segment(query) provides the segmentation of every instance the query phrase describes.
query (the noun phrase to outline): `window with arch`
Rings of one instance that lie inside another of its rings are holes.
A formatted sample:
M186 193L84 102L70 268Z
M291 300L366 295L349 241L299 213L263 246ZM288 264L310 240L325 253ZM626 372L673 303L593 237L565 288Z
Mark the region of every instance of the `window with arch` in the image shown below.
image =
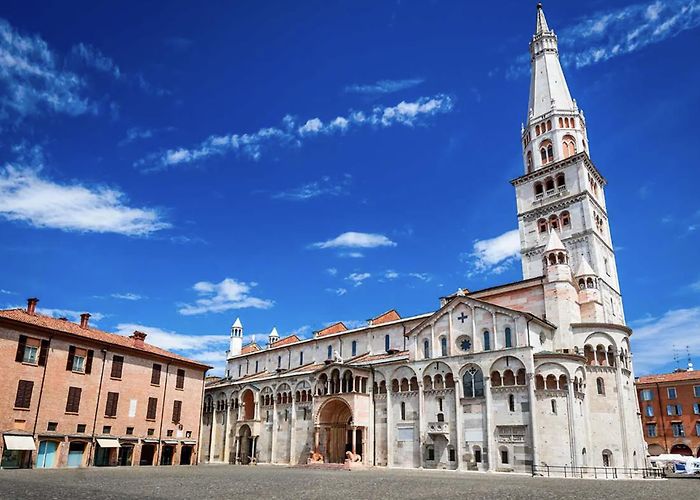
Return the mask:
M448 355L447 350L447 339L446 337L442 337L440 340L441 350L441 356L445 357L446 356Z
M357 341L355 340L353 340L351 344L351 354L353 357L357 355Z
M551 120L548 120L546 123L546 129L547 131L551 131L552 127L552 123Z
M473 366L466 370L463 376L463 389L465 398L475 398L484 396L484 383L482 370Z
M565 188L566 186L564 173L559 173L556 177L556 184L558 188Z
M488 331L484 331L483 334L483 351L487 351L491 349L490 340L490 335Z
M332 359L332 345L328 345L327 350L327 359Z
M530 173L532 170L533 164L532 159L532 155L531 151L528 151L526 155L526 161L528 173Z
M559 128L563 128L564 126L563 118L561 117L558 118Z
M553 178L550 177L545 180L545 189L548 193L554 191L555 185Z
M303 365L304 361L304 353L305 352L301 351L299 353L299 364L300 366Z
M597 394L601 395L605 395L605 386L604 381L602 377L598 377L596 380Z
M256 360L255 365L255 373L258 373L259 369L259 361Z
M540 124L536 125L535 129L536 133L536 136L539 136L541 134L540 125L538 125Z
M505 347L508 348L513 347L512 336L511 328L507 327L505 329Z
M546 164L553 161L553 147L552 143L548 138L540 143L539 152L540 150L541 160L542 164Z
M423 350L424 358L426 359L430 358L430 343L428 339L425 339L423 343Z
M541 196L544 192L543 184L540 182L538 182L534 184L534 191L536 196Z
M612 461L612 452L609 450L603 450L602 454L602 458L603 466L606 467L611 467L613 462Z
M570 227L571 223L570 215L568 211L565 211L561 213L560 218L562 228L565 228Z
M557 413L557 401L554 399L552 399L551 402L551 410L552 414L556 415Z
M281 358L282 360L281 356L278 356L278 360L277 367L279 370L281 367Z
M515 398L513 394L510 394L508 397L508 403L510 413L515 411Z
M576 154L576 143L575 138L571 135L568 134L563 137L562 141L562 145L563 157L567 158Z
M400 413L401 411L401 420L406 420L406 406L405 402L401 402Z
M389 351L390 349L390 337L387 333L387 335L385 335L385 351Z
M546 219L539 219L538 222L538 229L540 233L544 233L548 232L548 224Z
M558 215L554 214L549 217L549 226L553 229L558 230L559 228L559 220Z

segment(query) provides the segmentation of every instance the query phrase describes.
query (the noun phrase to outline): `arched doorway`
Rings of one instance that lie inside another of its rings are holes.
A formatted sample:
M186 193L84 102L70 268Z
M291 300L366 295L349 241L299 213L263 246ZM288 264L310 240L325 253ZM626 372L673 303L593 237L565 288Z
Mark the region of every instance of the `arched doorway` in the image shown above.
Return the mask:
M352 451L352 442L354 429L351 424L353 419L351 407L342 399L333 399L328 401L321 407L318 417L318 424L320 433L319 438L319 443L321 450L325 457L326 462L331 463L343 463L346 457L346 451Z
M241 403L243 407L242 416L242 420L253 420L255 417L255 398L253 392L249 389L244 391L241 397Z
M648 446L648 454L651 456L657 456L666 453L665 449L661 446L658 444L652 444Z
M251 429L248 425L243 425L239 430L238 438L239 442L238 444L239 450L238 461L244 465L249 464L253 455L253 441Z
M684 444L677 444L671 447L670 454L677 454L685 456L693 456L692 450L686 445Z

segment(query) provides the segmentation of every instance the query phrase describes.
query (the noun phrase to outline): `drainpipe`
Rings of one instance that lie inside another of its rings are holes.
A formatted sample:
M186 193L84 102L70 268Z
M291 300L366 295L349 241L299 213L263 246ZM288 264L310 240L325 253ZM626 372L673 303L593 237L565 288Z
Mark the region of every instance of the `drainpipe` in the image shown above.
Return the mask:
M656 388L657 396L659 404L659 418L661 425L664 441L664 446L667 454L669 451L667 440L667 436L664 423L665 422L664 409L661 403L661 396L659 384L657 381L655 384ZM643 431L644 433L644 428Z
M36 435L37 428L41 404L46 373L46 369L48 364L49 353L51 346L51 341L54 335L49 335L49 343L47 349L46 358L44 363L44 367L41 381L39 397L37 405L37 410L32 434L34 438Z
M157 455L156 453L157 461L156 466L160 465L162 446L161 439L162 441L162 432L164 417L164 412L168 381L168 377L170 362L168 362L166 366L165 379L163 394L163 399L161 409L161 415L159 433L158 440Z
M104 370L106 363L106 358L107 350L102 347L101 351L103 355L101 371L97 397L91 437L91 452L88 458L88 467L94 463L94 455L96 454L95 437L96 432L95 431L97 416L98 416L100 397L101 399L101 391L102 387Z
M373 466L376 466L377 450L376 427L376 413L377 415L375 394L372 389L373 411L373 428L372 432L373 440ZM370 364L370 369L372 377L372 388L374 387L375 377L375 372L374 367Z
M201 400L200 405L200 409L199 430L197 434L196 457L196 464L201 464L201 437L203 429L204 422L203 417L204 413L205 389L206 374L206 370L204 370L202 378ZM192 464L192 457L189 462Z

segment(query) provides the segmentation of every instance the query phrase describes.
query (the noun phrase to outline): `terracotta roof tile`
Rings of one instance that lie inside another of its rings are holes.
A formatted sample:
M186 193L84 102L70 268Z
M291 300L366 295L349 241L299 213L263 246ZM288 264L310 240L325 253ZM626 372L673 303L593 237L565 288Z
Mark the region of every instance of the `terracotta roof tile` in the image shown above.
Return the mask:
M287 337L281 339L276 342L269 346L273 348L291 344L298 342L301 340L296 334L294 334Z
M384 323L401 319L400 315L394 308L384 313L371 319L370 322L371 325L376 325Z
M254 352L260 351L261 350L259 346L256 343L252 342L242 347L241 354L248 354Z
M648 375L639 377L636 382L638 384L648 384L655 383L672 382L696 380L700 381L700 371L684 371L682 372L678 372L663 374Z
M348 330L346 326L345 326L343 322L338 322L325 328L315 333L317 337L319 337L336 333L342 332Z
M89 340L141 351L155 355L180 361L206 369L212 368L204 364L173 353L147 343L137 345L132 338L112 333L105 332L91 327L83 328L79 325L70 321L37 314L30 315L25 309L0 310L0 318L40 328L59 332Z

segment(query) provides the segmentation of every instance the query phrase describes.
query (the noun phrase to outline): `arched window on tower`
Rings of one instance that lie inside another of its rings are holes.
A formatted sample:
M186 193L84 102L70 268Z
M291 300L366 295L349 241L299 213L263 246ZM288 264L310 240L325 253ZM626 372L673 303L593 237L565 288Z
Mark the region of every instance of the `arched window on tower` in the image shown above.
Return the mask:
M532 172L533 165L532 162L532 155L531 151L528 151L526 155L526 157L527 169L528 173Z
M553 229L558 230L559 228L559 220L558 215L554 214L549 217L549 226Z
M605 388L604 381L602 377L598 377L596 380L597 392L597 394L601 395L605 395Z
M544 191L544 188L542 183L541 182L537 182L536 184L535 182L534 189L535 195L536 197L539 196L543 195Z
M539 219L538 222L538 228L540 233L546 233L548 230L547 220L545 219Z
M556 184L557 188L565 188L566 186L565 180L565 176L562 172L556 176Z
M552 123L551 120L548 120L546 123L546 129L547 131L551 131L552 127Z
M472 366L466 370L463 376L463 389L465 398L476 398L484 396L484 385L483 374L479 368Z
M510 412L514 412L515 410L515 398L513 394L510 394L508 398L509 406L509 410Z
M576 142L573 136L567 134L563 138L562 142L563 158L567 158L576 154Z
M406 406L405 402L401 402L401 420L406 420Z
M563 128L564 127L563 118L561 117L558 118L559 128Z
M538 125L540 124L536 125L535 132L536 130L536 136L539 136L541 132L540 131L540 125Z
M562 228L566 228L570 227L571 222L570 219L570 215L568 211L563 211L560 216L560 220Z
M545 189L547 193L553 192L555 186L553 178L550 177L545 180Z

